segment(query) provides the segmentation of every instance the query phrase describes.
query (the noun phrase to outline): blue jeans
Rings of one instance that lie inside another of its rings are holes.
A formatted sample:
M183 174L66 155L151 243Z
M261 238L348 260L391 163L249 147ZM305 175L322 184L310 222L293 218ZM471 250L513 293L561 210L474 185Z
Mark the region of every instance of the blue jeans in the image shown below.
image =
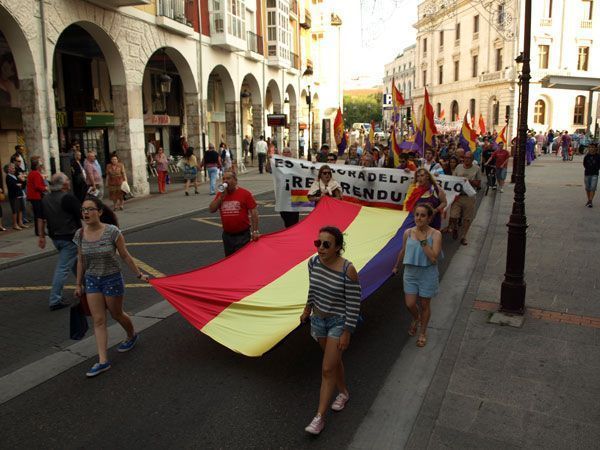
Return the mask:
M218 176L219 169L216 167L209 167L207 170L210 182L210 194L215 194L216 185L216 181Z
M76 275L77 250L77 245L72 241L53 239L53 244L59 253L58 262L54 273L49 301L51 306L62 301L62 293L65 282L70 271L71 271Z

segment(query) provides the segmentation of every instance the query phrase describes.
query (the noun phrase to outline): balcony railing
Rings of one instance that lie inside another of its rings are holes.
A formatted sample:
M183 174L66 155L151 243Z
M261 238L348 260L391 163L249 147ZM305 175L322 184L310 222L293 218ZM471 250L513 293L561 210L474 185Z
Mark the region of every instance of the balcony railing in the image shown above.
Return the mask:
M580 24L581 28L587 29L591 29L592 27L592 20L582 20Z
M194 7L194 0L159 0L157 4L157 15L169 18L187 26L193 26L193 20L195 8Z
M540 26L543 27L548 27L552 26L552 18L541 18L540 21Z
M290 52L290 58L291 68L299 70L300 66L300 60L298 55L292 52Z
M263 55L263 37L252 32L248 31L247 34L247 48L251 51Z

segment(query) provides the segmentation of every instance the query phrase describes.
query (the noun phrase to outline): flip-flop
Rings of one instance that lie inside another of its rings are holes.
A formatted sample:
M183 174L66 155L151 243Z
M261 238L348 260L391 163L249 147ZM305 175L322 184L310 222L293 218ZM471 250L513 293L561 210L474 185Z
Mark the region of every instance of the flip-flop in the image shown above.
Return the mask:
M417 347L421 347L421 348L425 346L427 342L427 338L426 335L421 334L418 338L416 343Z
M468 243L466 239L464 238L462 239L461 240L461 245L465 245L464 246L468 245Z
M412 320L411 324L409 328L408 335L411 336L415 336L417 332L419 323L419 319L415 320Z

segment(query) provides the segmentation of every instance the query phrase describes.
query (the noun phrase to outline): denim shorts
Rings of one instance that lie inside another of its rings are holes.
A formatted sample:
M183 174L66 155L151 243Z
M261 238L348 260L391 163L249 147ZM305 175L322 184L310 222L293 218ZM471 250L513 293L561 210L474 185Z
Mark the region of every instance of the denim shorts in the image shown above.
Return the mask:
M404 292L407 294L413 294L423 298L432 298L438 293L439 285L439 275L437 263L427 266L416 266L408 264L404 266L404 276L403 280L404 284Z
M314 339L330 337L333 338L339 338L344 331L345 317L336 315L326 317L322 317L314 314L310 316L311 328L311 334Z
M125 288L122 273L118 272L117 273L105 276L97 276L86 274L85 277L85 289L86 293L101 293L105 296L110 297L116 297L123 296Z
M598 180L598 175L592 175L590 176L584 176L584 178L585 190L589 192L595 192L597 188Z
M507 168L496 168L496 178L503 181L506 179L507 175Z

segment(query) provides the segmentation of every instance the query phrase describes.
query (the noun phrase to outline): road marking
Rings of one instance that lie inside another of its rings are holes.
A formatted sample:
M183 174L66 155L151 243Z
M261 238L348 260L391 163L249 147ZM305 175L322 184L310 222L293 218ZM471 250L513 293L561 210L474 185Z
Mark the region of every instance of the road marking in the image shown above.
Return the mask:
M12 286L10 287L0 287L0 292L14 292L37 291L50 291L53 286ZM150 284L144 283L133 283L124 285L128 288L147 288L152 286ZM65 285L64 289L74 289L77 287L74 285Z
M200 218L192 218L192 220L202 223L207 224L221 228L223 227L220 225L222 224L213 222L208 219Z
M222 240L188 240L186 241L169 241L147 242L128 242L127 245L128 247L135 246L160 245L166 245L189 244L203 244L222 243Z
M157 270L140 260L132 256L132 258L134 262L138 267L139 268L145 272L155 277L163 277L166 275L165 274Z

